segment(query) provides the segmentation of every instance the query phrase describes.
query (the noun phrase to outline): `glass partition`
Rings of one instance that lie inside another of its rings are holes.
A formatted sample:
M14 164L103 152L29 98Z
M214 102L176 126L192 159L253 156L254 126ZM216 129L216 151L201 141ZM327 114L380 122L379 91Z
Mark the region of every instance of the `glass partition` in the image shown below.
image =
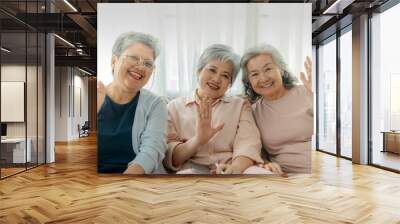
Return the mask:
M0 12L0 35L1 55L0 60L1 70L0 77L1 103L0 107L1 115L1 131L2 137L0 147L0 177L1 179L37 166L37 165L45 163L45 72L44 68L46 56L45 49L45 35L34 28L18 20L10 14L10 15ZM26 12L31 13L40 13L44 12L43 7L45 1L20 1L17 3L9 2L1 2L0 6L14 9L16 17L24 16Z
M371 160L372 164L400 171L400 77L400 64L398 59L400 32L396 28L400 19L400 4L399 4L382 13L374 15L371 19L372 49L371 97L371 119L372 123L371 128L372 151Z
M340 123L341 121L340 128L341 128L340 135L341 142L340 153L343 157L352 158L352 34L351 29L345 33L340 36Z
M1 34L2 57L1 55L1 120L5 130L2 134L1 146L2 170L1 169L2 178L26 170L26 161L30 162L31 152L29 149L27 152L26 129L26 87L27 63L26 32L14 32L4 33Z
M327 152L336 154L336 84L336 39L332 37L332 40L319 46L318 51L318 64L318 111L318 149Z

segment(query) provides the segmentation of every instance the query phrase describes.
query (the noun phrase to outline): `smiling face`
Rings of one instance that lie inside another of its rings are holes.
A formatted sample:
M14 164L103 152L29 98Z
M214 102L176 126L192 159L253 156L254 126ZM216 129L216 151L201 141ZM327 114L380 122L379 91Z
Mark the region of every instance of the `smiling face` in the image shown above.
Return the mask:
M131 46L124 50L120 56L113 55L112 60L112 65L114 76L114 81L122 88L126 91L137 91L141 89L148 81L152 73L154 68L151 68L144 66L154 61L154 55L153 50L149 47L141 43L135 43L131 45ZM134 58L141 58L142 61L136 62Z
M248 78L253 89L256 93L262 96L267 98L271 98L279 93L285 90L282 79L281 70L277 64L276 65L271 56L267 54L260 54L253 58L248 61L247 66L248 74Z
M199 73L199 88L198 92L201 97L208 97L214 99L216 99L223 96L229 87L232 80L233 67L231 62L222 62L218 59L213 59L206 64Z

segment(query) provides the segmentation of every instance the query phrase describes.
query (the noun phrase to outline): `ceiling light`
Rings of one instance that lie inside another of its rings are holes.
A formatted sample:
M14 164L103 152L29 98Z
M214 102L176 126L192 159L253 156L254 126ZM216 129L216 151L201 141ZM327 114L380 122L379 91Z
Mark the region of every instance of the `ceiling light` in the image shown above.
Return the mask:
M54 34L56 37L68 45L74 48L75 48L75 45L74 45L65 39L60 36L56 34Z
M4 47L1 47L1 51L3 51L7 53L10 53L12 51Z
M356 0L337 0L331 4L327 9L326 8L322 14L342 14L344 9L346 8L354 2Z
M78 67L78 71L79 70L84 73L89 75L89 76L93 75L87 71L82 69Z
M78 10L69 2L67 1L69 0L64 0L64 1L73 11L78 12Z
M341 0L337 0L326 9L324 11L322 14L324 14L331 13L331 12L337 5L340 1Z

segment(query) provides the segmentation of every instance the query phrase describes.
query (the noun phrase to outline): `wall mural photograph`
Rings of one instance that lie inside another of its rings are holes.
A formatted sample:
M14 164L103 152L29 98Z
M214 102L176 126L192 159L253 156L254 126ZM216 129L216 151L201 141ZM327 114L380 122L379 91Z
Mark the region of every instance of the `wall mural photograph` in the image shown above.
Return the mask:
M98 173L150 174L262 174L311 173L311 142L314 116L311 74L311 43L310 4L152 4L99 4L98 17ZM284 15L283 11L290 12L290 16Z

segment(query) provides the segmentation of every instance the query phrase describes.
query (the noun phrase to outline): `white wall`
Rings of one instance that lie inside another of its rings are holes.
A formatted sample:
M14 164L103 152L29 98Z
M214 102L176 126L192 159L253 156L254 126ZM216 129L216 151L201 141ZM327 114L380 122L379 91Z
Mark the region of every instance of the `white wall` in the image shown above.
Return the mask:
M14 64L10 64L6 65L1 65L1 81L12 81L25 82L26 71L28 75L32 74L36 74L36 67L27 65L29 66ZM36 122L37 116L36 118L36 113L32 113L32 111L36 111L36 88L27 88L27 105L32 107L27 110L27 118L29 123L28 126L28 135L33 132L32 130L36 130L36 124L33 124L32 121ZM25 137L25 130L26 122L7 122L7 137ZM30 85L36 85L36 80L28 80ZM1 108L1 110L7 110L10 108ZM34 104L30 103L34 102Z
M24 65L12 64L8 64L10 65L2 65L1 68L1 81L14 81L23 82L27 81L25 79L26 69L31 70L33 69L29 65L27 69ZM7 126L7 133L8 137L25 137L25 126L24 122L9 122ZM6 110L9 108L1 108L1 110Z
M98 10L97 40L98 46L97 62L98 80L106 84L112 82L111 66L112 46L119 35L124 32L131 31L148 33L159 39L162 51L156 61L156 67L151 78L145 87L160 95L172 96L183 95L193 91L197 86L196 65L202 51L211 44L217 43L230 45L238 54L242 54L249 47L262 43L268 43L274 45L282 54L294 75L299 77L300 71L304 71L304 62L306 55L311 56L311 13L311 3L287 4L263 4L259 3L237 4L218 3L178 4L167 3L153 4L126 4L98 3ZM237 80L226 94L242 94L242 86L239 73Z
M74 99L74 103L75 105L73 109L76 113L72 113L71 127L72 127L70 134L74 137L72 138L77 138L79 133L77 128L78 124L83 125L85 121L88 121L88 79L87 77L83 77L79 75L76 75L77 70L75 70L74 81L74 90L72 98ZM81 109L81 112L78 110ZM77 92L80 91L80 93ZM78 73L81 74L83 73Z
M69 83L68 68L66 67L56 67L55 70L55 141L68 141L68 127L67 123L69 114L68 113L68 99L69 101L68 90Z
M67 141L79 138L78 137L78 124L83 125L88 119L88 78L82 76L83 74L79 70L69 67L56 67L55 87L55 125L56 129L55 136L55 141ZM82 114L79 110L79 105L81 105Z

